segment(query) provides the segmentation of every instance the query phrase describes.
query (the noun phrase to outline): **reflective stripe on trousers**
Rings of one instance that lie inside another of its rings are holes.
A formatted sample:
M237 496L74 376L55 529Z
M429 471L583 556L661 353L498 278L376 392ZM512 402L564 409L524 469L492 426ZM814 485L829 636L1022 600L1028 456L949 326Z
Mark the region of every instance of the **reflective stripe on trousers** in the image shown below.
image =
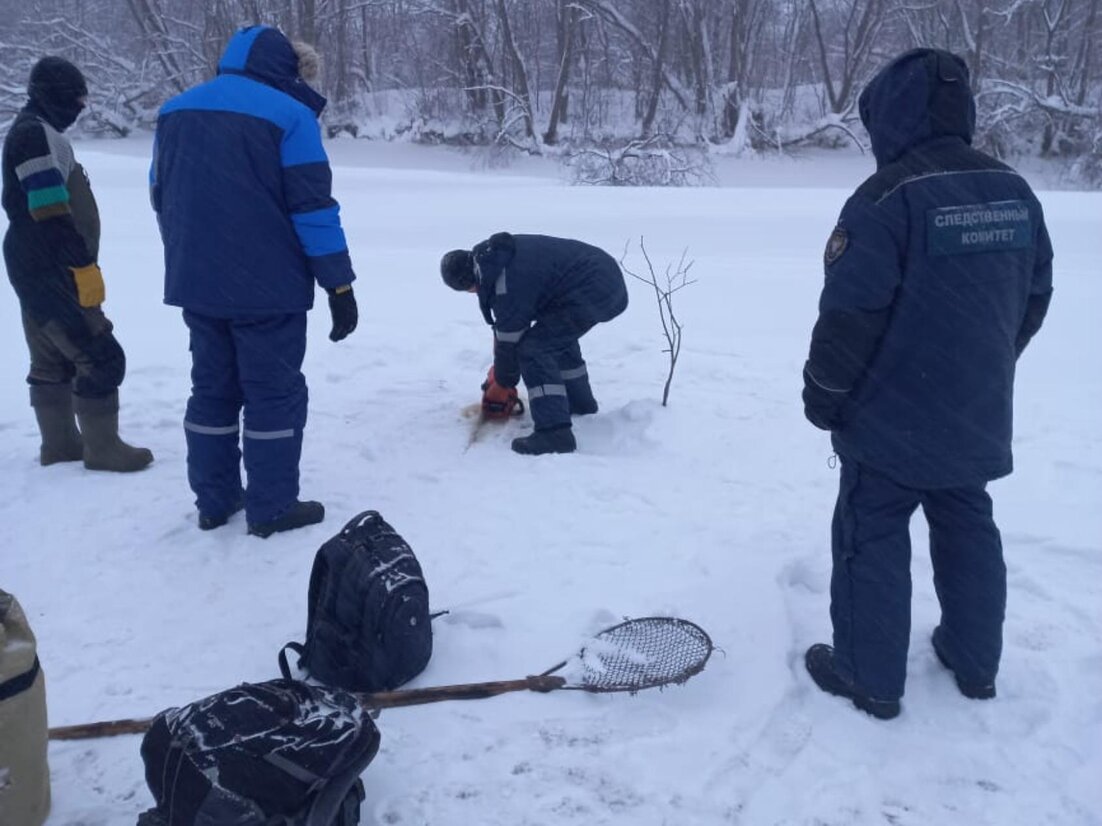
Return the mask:
M566 386L562 384L546 384L528 388L529 399L532 400L541 398L547 396L567 396Z
M285 429L270 431L261 431L245 429L243 433L245 438L260 440L271 440L295 438L295 429Z
M201 435L217 436L228 435L236 435L240 429L239 424L235 423L231 425L221 426L211 426L199 424L186 420L184 422L184 430Z
M188 445L188 476L200 513L218 517L240 507L242 494L241 466L242 452L248 481L244 496L247 521L266 522L276 518L297 500L299 491L299 463L303 433L307 417L308 395L301 367L306 345L306 313L234 319L211 318L185 309L184 317L190 331L192 362L192 392L184 422Z

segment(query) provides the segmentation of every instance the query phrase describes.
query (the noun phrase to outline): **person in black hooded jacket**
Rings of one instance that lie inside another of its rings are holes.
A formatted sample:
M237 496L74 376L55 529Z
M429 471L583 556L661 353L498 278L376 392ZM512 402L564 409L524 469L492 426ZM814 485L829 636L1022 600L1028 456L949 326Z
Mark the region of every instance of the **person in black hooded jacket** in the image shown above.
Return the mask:
M517 399L516 385L524 379L535 431L512 441L512 450L524 456L572 452L577 448L570 417L596 413L599 405L593 395L579 339L597 324L609 321L625 311L629 298L619 263L604 250L581 241L557 237L499 232L470 249L448 251L441 260L441 279L454 290L477 294L483 318L494 331L494 363L483 386L483 415L494 417L496 410L508 415Z
M1006 596L1006 570L986 482L1010 474L1013 386L1016 361L1045 318L1052 290L1052 251L1040 204L1026 182L1010 168L971 147L976 110L964 61L949 52L918 48L895 59L870 82L859 99L860 115L869 133L878 169L847 202L825 249L826 275L804 374L804 412L814 426L830 431L841 465L840 490L834 517L831 604L833 646L818 644L807 650L806 665L817 685L880 718L896 717L903 694L910 627L909 518L921 504L930 528L930 549L942 617L932 636L933 650L968 698L994 697Z
M101 306L106 294L97 261L100 231L99 215L88 180L63 132L75 122L85 105L88 92L82 72L70 62L58 57L44 57L32 68L28 88L29 101L17 117L4 141L2 157L2 204L10 223L2 248L8 275L20 302L24 331L30 352L31 366L27 381L41 436L41 464L82 460L87 468L123 472L141 470L153 460L150 450L129 446L118 437L118 389L125 375L125 355Z

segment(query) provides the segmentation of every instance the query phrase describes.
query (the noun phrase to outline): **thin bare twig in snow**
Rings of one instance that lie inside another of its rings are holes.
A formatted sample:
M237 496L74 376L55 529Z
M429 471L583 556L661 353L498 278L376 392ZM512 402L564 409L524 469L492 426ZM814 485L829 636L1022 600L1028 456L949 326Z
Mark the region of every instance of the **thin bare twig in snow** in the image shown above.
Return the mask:
M686 259L689 250L685 249L676 265L667 265L661 283L645 246L643 237L639 238L639 246L647 268L647 275L640 275L626 265L627 245L620 262L621 267L626 274L643 283L650 285L654 292L659 312L661 326L667 345L663 350L669 357L669 365L662 396L662 406L667 406L672 381L681 350L683 325L675 313L673 303L673 296L682 289L695 283L697 279L690 279L689 274L694 262Z

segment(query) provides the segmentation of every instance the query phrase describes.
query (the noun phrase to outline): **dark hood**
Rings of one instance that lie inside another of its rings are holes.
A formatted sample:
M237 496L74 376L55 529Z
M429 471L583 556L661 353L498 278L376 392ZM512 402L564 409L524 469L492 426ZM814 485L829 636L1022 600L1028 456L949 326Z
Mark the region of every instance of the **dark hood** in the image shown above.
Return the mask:
M316 115L320 115L327 103L326 98L310 87L299 75L298 58L290 41L278 30L264 26L252 26L238 31L230 40L218 65L218 74L240 74L271 86L291 96L311 109Z
M48 56L39 60L32 69L28 84L29 108L42 117L58 131L64 131L74 123L84 107L80 100L87 97L88 91L84 76L76 66L64 58Z
M975 103L971 92L968 67L961 58L947 51L928 49L917 49L901 55L880 71L866 87L859 98L860 117L870 136L873 152L879 167L892 163L913 147L935 138L955 136L970 144L975 129Z

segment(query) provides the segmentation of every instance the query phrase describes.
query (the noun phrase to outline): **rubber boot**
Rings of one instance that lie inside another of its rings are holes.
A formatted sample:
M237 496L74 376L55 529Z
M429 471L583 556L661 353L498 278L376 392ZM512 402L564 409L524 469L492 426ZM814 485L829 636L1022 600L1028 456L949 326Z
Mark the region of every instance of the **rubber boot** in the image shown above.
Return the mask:
M30 386L30 403L34 409L41 437L40 463L45 466L61 462L80 461L83 457L83 442L75 423L71 385L65 384L34 385Z
M576 443L571 427L568 425L549 429L536 430L528 436L514 439L511 446L513 451L525 455L541 455L551 453L570 453L575 451Z
M133 447L120 439L118 433L118 420L119 403L117 392L105 398L74 397L74 404L84 443L83 460L87 469L120 472L132 472L144 469L153 461L153 454L146 448Z
M302 527L319 523L324 520L325 512L324 506L320 502L314 501L298 501L291 505L285 512L275 519L262 523L248 523L248 534L263 538L267 538L274 533L288 531Z

